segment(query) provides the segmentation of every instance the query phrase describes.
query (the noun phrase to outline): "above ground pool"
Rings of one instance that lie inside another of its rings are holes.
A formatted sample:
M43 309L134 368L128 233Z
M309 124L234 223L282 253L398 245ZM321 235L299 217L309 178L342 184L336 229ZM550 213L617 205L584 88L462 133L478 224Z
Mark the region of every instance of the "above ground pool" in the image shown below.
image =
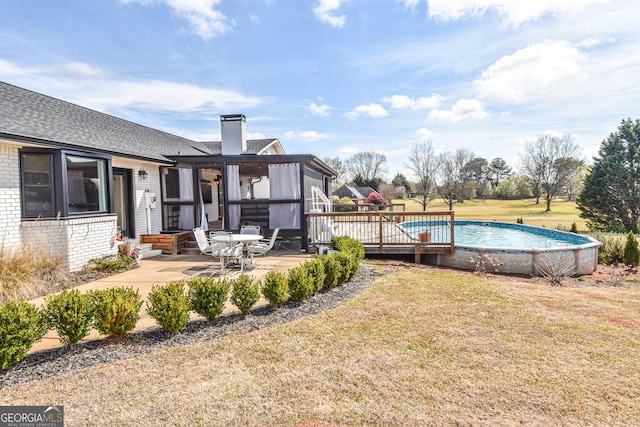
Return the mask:
M542 269L555 265L573 264L574 274L588 274L596 270L598 248L601 243L590 237L566 232L518 224L489 221L470 221L462 220L455 222L454 237L454 253L439 255L438 264L457 268L474 269L477 256L485 254L496 260L496 264L500 264L500 272L516 274L539 275ZM450 243L450 232L449 223L444 221L415 221L398 224L401 229L417 241L420 233L429 233L431 243Z

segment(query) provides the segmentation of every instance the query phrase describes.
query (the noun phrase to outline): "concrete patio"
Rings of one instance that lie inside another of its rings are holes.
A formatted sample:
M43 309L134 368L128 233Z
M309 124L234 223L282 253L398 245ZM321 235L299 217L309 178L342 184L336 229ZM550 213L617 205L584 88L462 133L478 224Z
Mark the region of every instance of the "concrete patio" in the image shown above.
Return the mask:
M138 267L126 272L117 274L81 285L75 288L82 292L113 287L132 287L138 290L144 302L154 285L161 285L173 281L186 279L200 275L207 275L218 271L220 267L218 260L209 256L201 255L161 255L147 259L142 259ZM263 279L269 271L276 271L285 272L314 257L314 255L291 251L272 251L266 256L256 257L252 266L244 272L259 280ZM55 331L49 331L44 338L33 346L30 352L62 346ZM156 326L155 320L146 314L146 303L143 303L140 312L140 318L136 326L136 331ZM240 273L239 268L225 269L226 276L232 278L237 277ZM93 330L84 340L100 339L104 337ZM224 313L237 311L236 307L227 301ZM30 301L39 306L44 305L44 296ZM255 306L266 305L267 301L261 298ZM192 313L192 320L201 317Z

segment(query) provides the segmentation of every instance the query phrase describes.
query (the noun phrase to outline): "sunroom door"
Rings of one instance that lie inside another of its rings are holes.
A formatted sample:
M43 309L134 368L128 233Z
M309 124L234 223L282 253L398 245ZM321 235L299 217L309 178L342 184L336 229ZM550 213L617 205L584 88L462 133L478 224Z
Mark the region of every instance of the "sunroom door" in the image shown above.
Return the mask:
M113 168L113 192L114 210L118 217L117 222L123 237L135 237L133 210L133 199L132 176L132 171L128 169L121 169Z

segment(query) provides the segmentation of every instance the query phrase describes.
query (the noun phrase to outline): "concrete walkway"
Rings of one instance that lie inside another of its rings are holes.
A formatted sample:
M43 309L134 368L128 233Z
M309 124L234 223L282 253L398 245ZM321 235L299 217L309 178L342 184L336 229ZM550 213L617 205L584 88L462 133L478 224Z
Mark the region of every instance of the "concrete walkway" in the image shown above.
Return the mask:
M142 330L156 325L155 320L146 314L146 299L153 286L184 279L219 270L220 266L218 260L204 255L161 255L156 257L141 260L138 268L81 285L75 288L83 292L114 287L132 287L138 290L144 302L140 311L140 319L136 326L136 330ZM271 251L267 256L256 257L252 266L244 272L259 280L263 279L270 270L285 272L307 260L312 259L314 255L292 252ZM35 343L30 352L62 346L55 331L49 331L40 342ZM239 268L228 269L227 277L234 278L240 274ZM94 330L84 340L105 338ZM236 307L227 301L224 313L237 311ZM44 297L29 301L39 306L44 305ZM256 306L267 304L266 300L261 299ZM192 314L193 319L199 318L197 314Z

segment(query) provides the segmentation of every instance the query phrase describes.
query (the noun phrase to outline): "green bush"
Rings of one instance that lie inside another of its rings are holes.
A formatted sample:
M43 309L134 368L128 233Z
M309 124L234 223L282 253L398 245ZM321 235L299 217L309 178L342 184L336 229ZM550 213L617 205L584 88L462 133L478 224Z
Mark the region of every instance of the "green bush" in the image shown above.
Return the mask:
M108 255L101 257L88 260L88 269L102 272L115 273L121 272L129 270L133 267L135 261L132 256L114 255Z
M625 265L635 267L640 263L640 250L636 236L633 232L629 232L626 239L623 250L623 261Z
M332 238L330 244L333 249L343 252L352 253L356 258L358 263L364 259L365 255L365 251L364 244L356 240L346 236L337 236Z
M304 262L302 265L307 269L309 276L313 278L314 286L314 294L324 288L324 283L326 275L324 269L324 264L318 256L315 259Z
M159 285L153 286L151 291L148 296L147 305L147 312L165 331L174 332L185 329L188 323L190 307L189 300L185 293L184 282L180 281L174 281L164 285Z
M577 224L574 221L574 224L573 222L569 231L572 233L573 233L577 234L578 232Z
M233 280L233 288L231 297L231 301L240 311L243 315L247 315L260 298L260 282L253 277L243 273L237 278Z
M24 358L35 342L40 340L47 330L46 323L40 310L33 304L22 301L23 302L9 302L0 304L0 368L5 369Z
M314 293L315 287L314 278L309 275L309 270L302 265L289 269L288 278L288 283L290 298L294 301L304 301Z
M115 287L102 290L92 291L91 296L95 304L94 323L94 327L101 333L110 337L119 337L123 338L134 329L136 324L139 319L139 311L143 302L138 291L132 288L120 287Z
M621 236L596 233L592 236L602 243L598 251L598 262L602 264L613 265L619 264L623 262L623 254L625 239Z
M341 267L341 273L339 278L338 283L343 283L354 277L358 270L359 266L359 261L356 256L351 253L345 252L339 252L336 254L334 254Z
M76 289L72 290L65 290L59 294L45 297L45 307L43 314L49 328L54 329L59 336L61 341L65 346L69 346L78 342L88 335L92 326L95 306L89 294L82 294Z
M336 258L335 254L331 254L320 257L324 265L325 278L324 283L324 287L329 289L335 287L339 280L342 274L342 267L340 263Z
M231 283L226 277L218 279L210 276L193 277L187 282L189 287L188 293L191 306L194 311L212 321L223 312L231 287Z
M269 271L265 277L262 289L262 294L269 304L275 307L278 307L287 302L290 296L287 276L283 273L274 271Z

